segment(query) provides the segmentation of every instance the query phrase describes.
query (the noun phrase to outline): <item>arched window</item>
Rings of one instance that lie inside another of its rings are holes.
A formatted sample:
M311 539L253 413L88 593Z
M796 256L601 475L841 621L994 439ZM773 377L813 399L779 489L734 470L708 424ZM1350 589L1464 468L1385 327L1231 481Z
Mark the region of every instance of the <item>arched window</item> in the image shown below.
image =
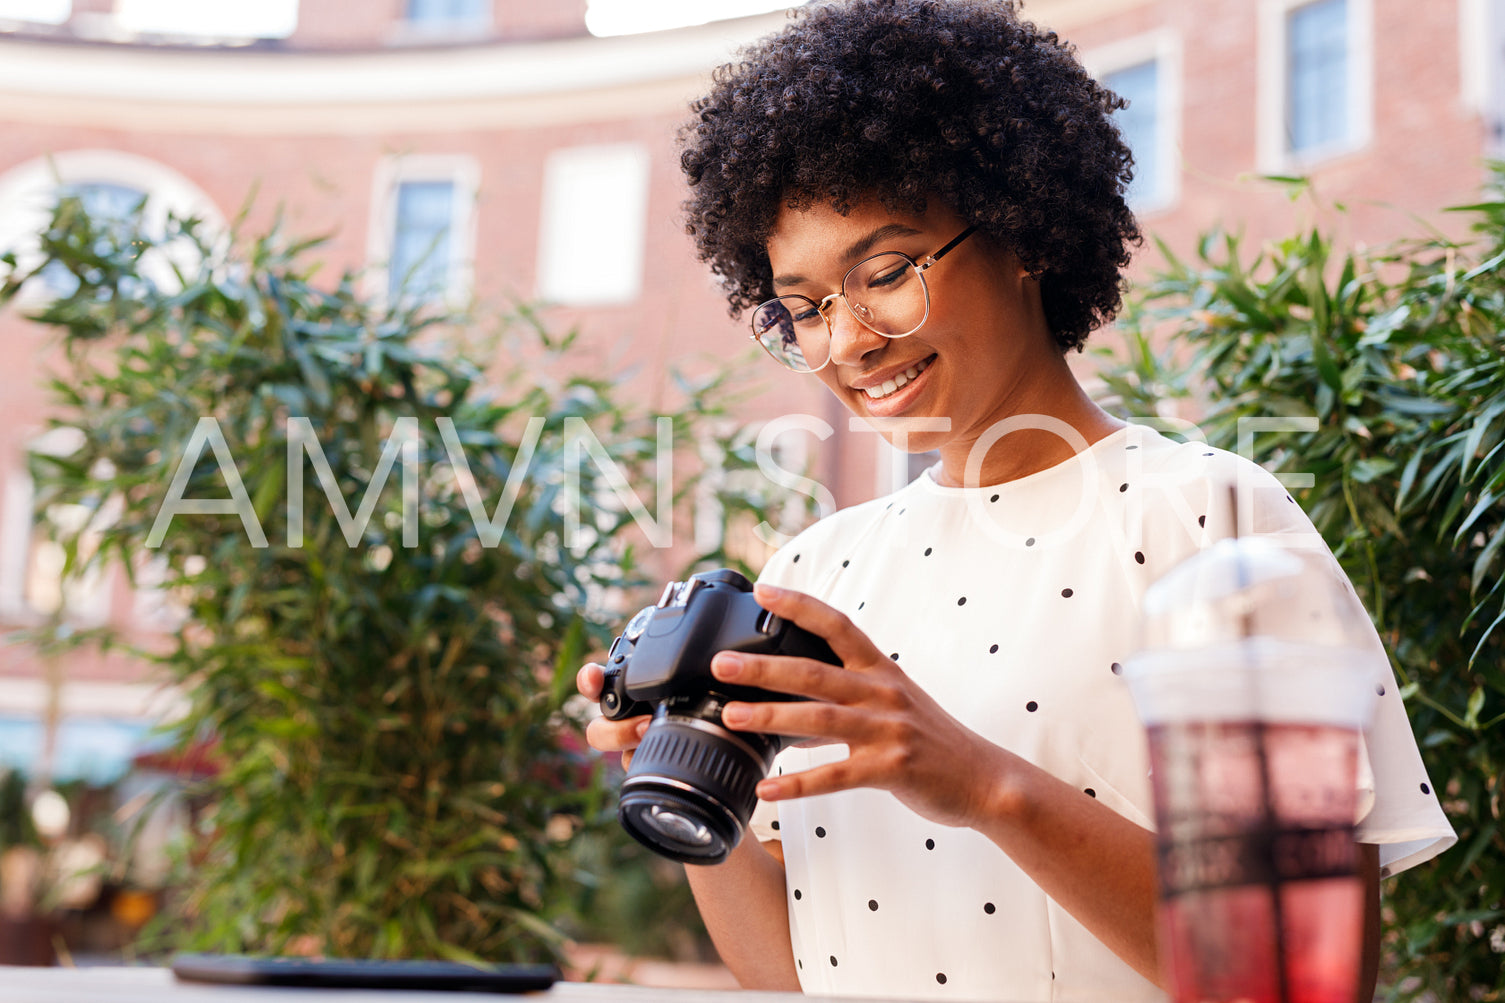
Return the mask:
M108 182L78 182L59 186L54 190L56 199L68 197L77 198L86 212L105 233L116 236L127 227L135 211L148 197L147 193L132 186ZM58 262L53 261L42 272L43 282L51 295L68 296L77 286L78 279Z
M38 239L60 197L77 196L96 219L108 222L124 220L144 198L143 222L148 232L164 233L169 214L201 219L211 235L225 230L225 217L203 191L177 171L146 158L113 150L72 150L37 158L0 175L0 251L15 251L21 270L35 267L40 253ZM71 279L61 269L46 271L39 282L30 283L22 298L33 302L68 292ZM156 263L143 262L143 270L154 278L171 282L171 269L167 260Z

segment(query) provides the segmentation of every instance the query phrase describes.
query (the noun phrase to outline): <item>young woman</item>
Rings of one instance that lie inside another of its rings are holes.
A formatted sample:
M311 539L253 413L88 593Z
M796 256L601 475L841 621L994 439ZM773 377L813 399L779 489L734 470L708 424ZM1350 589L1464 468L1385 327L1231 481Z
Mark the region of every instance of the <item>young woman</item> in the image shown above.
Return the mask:
M1120 308L1120 271L1140 233L1123 197L1132 160L1109 116L1122 102L1091 80L1062 41L1018 19L1011 3L964 0L859 0L814 8L722 70L683 135L689 233L770 356L796 379L818 378L853 412L911 451L938 450L940 463L899 493L833 514L782 548L761 575L759 603L828 639L843 665L719 653L712 666L719 678L812 697L810 702L729 705L728 727L813 738L785 754L761 786L752 832L723 865L689 868L692 889L722 957L745 986L905 998L1132 1001L1162 998L1154 921L1155 861L1144 736L1118 669L1134 648L1140 599L1150 581L1232 529L1223 499L1230 483L1253 483L1243 531L1311 535L1311 525L1270 475L1232 455L1127 426L1098 408L1073 378L1065 357ZM1386 661L1375 639L1374 682L1387 693L1367 739L1373 803L1361 827L1376 943L1378 862L1395 870L1432 856L1452 837L1427 781ZM642 720L592 723L588 738L598 750L630 751L647 725ZM598 696L602 670L588 664L578 677L582 694Z

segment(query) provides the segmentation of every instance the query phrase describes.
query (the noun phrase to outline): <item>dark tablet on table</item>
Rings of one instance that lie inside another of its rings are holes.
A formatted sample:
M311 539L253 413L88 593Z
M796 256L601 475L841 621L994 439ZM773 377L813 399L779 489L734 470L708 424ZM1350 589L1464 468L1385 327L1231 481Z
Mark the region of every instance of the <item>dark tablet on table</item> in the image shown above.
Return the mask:
M548 989L561 975L556 967L545 964L507 964L482 967L439 961L317 959L198 953L182 953L175 955L170 966L176 978L186 981L241 985L430 990L462 990L516 993Z

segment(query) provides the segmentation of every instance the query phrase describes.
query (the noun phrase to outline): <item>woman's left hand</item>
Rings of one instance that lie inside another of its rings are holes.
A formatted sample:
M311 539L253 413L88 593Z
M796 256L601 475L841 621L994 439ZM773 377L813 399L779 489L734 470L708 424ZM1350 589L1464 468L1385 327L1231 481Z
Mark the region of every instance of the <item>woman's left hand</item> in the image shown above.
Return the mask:
M846 760L765 779L757 786L758 797L771 802L863 787L888 790L913 811L942 825L978 827L995 811L1008 753L962 725L912 680L846 616L807 594L758 584L754 593L764 609L824 638L843 663L839 667L812 659L733 652L718 652L710 666L717 679L808 697L808 702L731 702L724 708L723 723L730 729L811 738L847 744L850 754Z

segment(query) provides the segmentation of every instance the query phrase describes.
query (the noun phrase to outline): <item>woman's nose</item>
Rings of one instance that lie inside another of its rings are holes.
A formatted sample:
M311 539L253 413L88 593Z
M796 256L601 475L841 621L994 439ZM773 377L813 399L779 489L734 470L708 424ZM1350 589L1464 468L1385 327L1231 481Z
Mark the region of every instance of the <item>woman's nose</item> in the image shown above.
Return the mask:
M861 361L867 354L881 347L888 340L858 321L845 302L832 302L826 314L831 334L830 356L835 365L852 365Z

